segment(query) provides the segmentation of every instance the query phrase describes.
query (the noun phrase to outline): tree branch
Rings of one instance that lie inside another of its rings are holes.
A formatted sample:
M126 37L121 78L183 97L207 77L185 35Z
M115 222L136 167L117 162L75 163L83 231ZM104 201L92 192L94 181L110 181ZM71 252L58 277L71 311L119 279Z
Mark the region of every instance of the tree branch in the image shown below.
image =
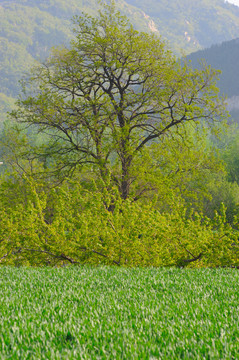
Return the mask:
M204 253L200 253L197 257L193 257L193 259L182 259L182 261L186 263L190 263L198 260L202 258L203 254Z

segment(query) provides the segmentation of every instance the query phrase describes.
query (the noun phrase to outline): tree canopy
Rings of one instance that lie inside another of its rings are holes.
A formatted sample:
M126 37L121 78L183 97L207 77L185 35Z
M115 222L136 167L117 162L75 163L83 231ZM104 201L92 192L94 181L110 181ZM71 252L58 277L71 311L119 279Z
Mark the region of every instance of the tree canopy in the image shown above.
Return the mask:
M20 109L13 114L19 121L37 127L38 131L47 133L51 140L48 144L36 151L40 157L54 157L56 164L56 169L62 177L67 176L80 166L89 166L105 183L109 182L118 188L122 198L126 199L130 194L131 185L137 178L132 170L144 151L153 143L185 136L186 128L191 124L197 125L202 122L212 123L222 115L222 105L218 98L215 84L216 72L210 68L192 71L188 65L177 62L162 40L155 35L136 31L126 18L116 10L114 4L105 7L96 19L90 16L74 17L75 37L69 49L64 47L55 49L45 63L35 68L24 84L25 95L19 101Z

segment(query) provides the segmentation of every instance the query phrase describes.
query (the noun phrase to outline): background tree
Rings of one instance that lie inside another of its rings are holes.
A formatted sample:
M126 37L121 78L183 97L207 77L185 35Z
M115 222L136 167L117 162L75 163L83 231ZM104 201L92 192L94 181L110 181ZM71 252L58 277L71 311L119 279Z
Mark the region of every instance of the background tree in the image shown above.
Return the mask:
M112 4L103 8L98 18L88 16L74 17L75 37L69 49L63 47L53 50L52 54L45 63L33 69L31 76L26 79L23 98L19 100L20 109L13 113L16 119L29 125L36 126L39 132L46 133L52 141L37 150L33 156L48 157L54 158L57 173L62 177L70 175L77 168L87 165L108 187L116 185L122 198L126 199L131 195L137 198L142 192L144 184L132 187L137 180L134 167L146 148L154 142L162 142L166 138L175 141L180 137L185 139L186 129L191 124L197 126L199 122L210 123L221 117L223 108L217 96L215 85L216 72L209 68L193 71L185 64L179 64L162 41L157 36L136 31L125 17L121 16ZM135 193L131 193L132 188L137 189Z

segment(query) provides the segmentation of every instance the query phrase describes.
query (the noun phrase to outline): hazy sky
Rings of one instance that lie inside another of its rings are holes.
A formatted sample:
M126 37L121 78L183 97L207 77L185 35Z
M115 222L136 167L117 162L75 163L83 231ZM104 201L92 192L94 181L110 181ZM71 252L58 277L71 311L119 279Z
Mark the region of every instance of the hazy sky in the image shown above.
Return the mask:
M236 5L239 6L239 0L227 0L228 2Z

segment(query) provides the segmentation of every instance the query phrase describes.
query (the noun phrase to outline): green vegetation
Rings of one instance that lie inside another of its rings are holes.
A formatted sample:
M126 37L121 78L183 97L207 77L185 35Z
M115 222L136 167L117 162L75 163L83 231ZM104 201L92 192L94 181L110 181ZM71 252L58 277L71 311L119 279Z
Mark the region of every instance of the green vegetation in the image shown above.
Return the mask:
M0 213L1 219L0 239L1 264L24 265L62 265L67 263L78 264L99 264L133 266L165 266L214 267L225 266L234 267L239 265L238 256L238 226L237 221L231 226L227 221L224 209L211 220L195 212L186 213L186 208L178 204L178 198L170 204L172 208L166 213L160 213L158 205L148 199L147 204L114 198L114 212L107 209L112 202L112 193L85 189L70 182L64 186L56 188L50 191L40 185L36 188L33 183L24 180L20 183L3 183L1 187L1 195L2 201Z
M217 134L219 128L215 124L224 117L224 108L215 86L215 72L209 68L198 71L194 71L176 61L163 42L156 36L136 31L128 21L111 5L104 7L98 18L87 16L75 18L75 37L69 49L64 47L53 51L51 57L42 65L35 67L23 85L23 96L12 116L18 121L15 127L5 127L1 140L3 161L7 166L0 185L1 227L0 260L2 264L27 265L61 265L68 262L74 264L111 264L129 266L180 266L201 267L238 266L238 224L236 206L231 206L229 210L220 204L220 196L215 190L214 180L221 176L220 187L227 183L220 173L225 170L222 162L216 155L206 133ZM218 197L214 211L205 211L205 202L212 194ZM207 189L209 178L211 186Z
M98 176L107 186L108 190L113 186L117 187L122 199L132 198L137 200L148 188L142 177L140 184L137 178L139 174L138 167L145 173L150 174L150 168L141 164L148 152L151 156L150 167L156 172L153 156L157 159L163 153L161 144L171 147L168 141L180 143L180 138L187 142L192 129L208 128L209 124L224 117L223 101L217 97L217 89L215 85L216 72L209 68L198 71L191 71L187 64L181 66L159 38L153 35L136 31L128 21L117 12L114 5L109 5L99 17L75 17L74 39L70 48L56 49L45 63L35 68L23 84L23 99L18 102L19 110L13 112L14 119L43 133L50 139L49 144L44 143L43 147L37 148L35 152L31 148L29 156L41 158L54 158L56 165L54 171L63 177L85 166Z
M82 359L195 359L230 360L237 359L239 350L238 307L239 295L237 290L239 278L237 270L212 270L148 269L90 268L86 267L57 269L17 269L2 267L0 271L1 316L0 351L2 360L9 359Z
M153 19L160 33L164 38L169 40L171 47L179 51L183 49L188 53L201 48L207 47L220 42L238 37L238 24L239 8L220 0L200 0L196 1L184 0L175 0L171 1L163 0L151 0L147 1L143 0L127 0L127 3L133 5L142 10Z
M137 31L112 3L103 6L98 17L87 16L74 16L75 36L69 47L55 48L45 63L35 66L22 82L22 92L15 107L0 133L1 164L0 169L0 303L2 315L0 319L0 353L2 359L204 359L236 359L238 352L238 295L237 291L239 260L239 177L237 128L231 125L226 133L223 121L227 116L216 86L217 71L206 67L196 71L176 60L165 44L157 35ZM14 93L2 91L0 99L1 107L6 102L12 106ZM47 5L55 13L58 2L52 1ZM14 47L11 54L21 54L20 48ZM47 35L43 34L39 39L47 42ZM48 48L38 47L39 55ZM67 12L68 5L62 3L62 8ZM26 1L29 6L34 6L34 1Z
M83 11L91 15L96 15L99 7L96 0L70 0L66 2L62 0L53 0L49 1L41 0L11 0L1 1L0 12L0 92L5 96L0 96L1 116L5 118L5 111L11 109L11 101L3 97L16 98L19 91L18 81L36 60L41 61L47 57L52 46L63 44L67 45L72 35L70 21L73 16ZM124 14L128 16L133 24L137 29L149 32L153 29L157 35L162 35L163 39L167 40L175 53L181 55L183 50L187 54L191 52L226 40L230 40L238 36L239 20L239 10L234 6L221 0L201 0L194 3L187 0L159 1L155 0L147 1L128 1L120 0L116 2L118 9Z
M221 71L220 78L218 82L218 85L221 93L231 97L239 94L239 85L237 80L239 76L239 72L237 60L239 56L239 39L235 39L230 41L224 42L221 44L211 46L210 48L201 50L191 54L187 58L192 61L193 68L200 67L200 61L203 59L207 64L212 66L213 68Z
M239 121L239 86L238 82L239 72L238 64L237 60L239 55L239 39L235 39L230 41L224 42L221 44L214 45L209 48L198 51L191 54L187 56L187 60L190 60L193 68L201 68L202 63L209 65L216 69L220 70L221 72L219 76L218 86L222 95L227 96L228 108L233 119L238 123Z

